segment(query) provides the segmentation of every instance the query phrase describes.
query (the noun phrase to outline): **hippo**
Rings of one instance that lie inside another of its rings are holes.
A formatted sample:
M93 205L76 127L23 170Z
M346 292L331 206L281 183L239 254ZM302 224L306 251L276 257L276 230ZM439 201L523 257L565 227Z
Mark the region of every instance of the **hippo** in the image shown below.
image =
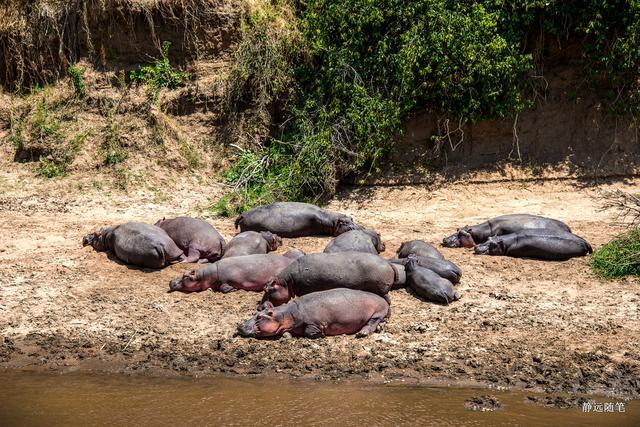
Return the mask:
M461 269L455 264L447 260L430 257L418 256L411 254L408 258L390 259L389 262L404 265L411 259L416 258L418 266L426 268L455 284L459 283L462 275Z
M419 256L423 256L435 258L440 259L444 259L444 257L436 248L422 240L410 240L412 241L403 242L400 247L397 251L398 258L405 258L412 254Z
M226 246L224 254L222 258L226 258L238 256L257 254L265 254L275 250L282 245L282 239L277 235L267 232L262 232L248 231L240 233L231 239Z
M447 305L451 302L458 300L461 296L453 287L451 282L443 278L429 269L419 266L417 258L412 258L405 264L406 278L406 284L420 297L424 300Z
M295 296L299 296L319 291L336 288L347 288L367 291L385 296L394 285L403 284L405 280L404 269L400 266L392 264L378 255L359 252L342 252L340 253L320 253L307 255L300 258L283 270L266 284L264 297L259 308L278 306L285 303Z
M328 244L324 250L324 253L347 252L362 252L376 254L385 251L385 245L381 238L379 233L374 230L350 230L336 237Z
M348 231L363 228L354 223L351 217L343 214L332 212L311 204L295 202L280 202L264 206L257 207L238 216L234 223L237 230L238 226L241 231L269 231L283 237L289 238L320 235L329 236L337 236Z
M83 238L83 246L91 245L97 252L112 251L118 259L127 264L147 268L160 269L174 262L183 262L186 258L183 252L163 229L154 225L135 222L130 222L109 227L98 228Z
M547 218L540 216L524 214L512 214L495 217L483 223L469 227L465 226L457 230L457 232L448 237L444 238L442 244L444 247L455 248L460 247L471 248L478 244L486 242L489 237L516 233L522 230L529 229L546 229L550 231L558 231L571 232L570 228L564 223L558 220Z
M210 289L226 293L241 289L249 291L262 291L268 280L295 261L294 259L274 254L255 254L221 259L215 263L200 269L190 271L170 281L170 292L176 291L187 292L198 292Z
M312 338L357 333L356 337L364 337L375 331L381 323L385 322L389 312L389 303L383 298L373 293L352 289L338 288L313 293L303 296L290 303L278 307L265 309L238 326L238 332L241 336L258 338L278 336L288 333L294 336L301 336Z
M546 229L527 229L519 232L498 236L489 237L485 243L478 244L474 248L475 254L501 255L505 256L533 258L547 260L565 260L574 257L582 256L592 253L592 247L586 240L572 233L563 231L553 231Z
M288 257L293 259L297 259L301 257L306 255L305 252L296 248L292 248L283 254L283 256Z
M178 217L171 219L165 219L159 220L155 225L163 229L185 254L186 258L183 262L194 263L214 262L222 257L225 247L225 241L215 228L208 223L199 219L188 217Z

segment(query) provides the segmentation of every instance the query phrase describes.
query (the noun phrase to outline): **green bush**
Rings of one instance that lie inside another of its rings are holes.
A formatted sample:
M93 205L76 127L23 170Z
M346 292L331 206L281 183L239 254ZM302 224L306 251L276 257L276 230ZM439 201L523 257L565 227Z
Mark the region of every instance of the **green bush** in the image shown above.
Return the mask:
M129 155L123 146L121 140L122 138L120 125L111 110L108 110L106 114L106 123L103 132L104 136L104 140L100 147L99 152L103 159L103 162L107 165L115 165L126 160Z
M48 159L44 157L40 157L40 158L37 170L37 174L42 177L47 178L52 178L67 175L67 169L68 165L67 162L59 162Z
M596 251L592 258L592 266L597 275L607 278L621 277L629 275L640 276L640 229L634 229L618 237Z
M69 66L68 72L71 77L75 92L76 97L81 99L86 97L86 88L84 83L84 79L83 77L86 70L82 68L75 66Z
M404 120L414 112L427 110L463 123L489 119L512 117L532 104L537 91L535 80L529 77L547 58L549 44L538 40L552 39L554 44L580 40L586 81L594 87L607 87L611 95L606 101L613 111L634 113L640 111L640 1L484 0L480 1L420 0L409 2L397 0L307 0L295 2L278 1L266 2L265 11L295 9L296 19L288 25L302 32L297 47L279 40L264 25L276 20L271 13L258 10L250 13L243 28L236 58L241 64L231 76L237 90L231 100L237 104L256 97L281 110L269 113L271 136L240 156L227 176L236 191L222 203L221 212L237 212L266 200L316 200L334 193L336 183L346 176L364 177L377 171L381 160L390 152L401 133Z
M187 74L174 69L169 60L168 54L171 43L166 40L162 46L162 56L155 61L154 65L141 67L130 72L130 78L133 83L147 85L156 91L162 88L175 89L183 85L188 76Z

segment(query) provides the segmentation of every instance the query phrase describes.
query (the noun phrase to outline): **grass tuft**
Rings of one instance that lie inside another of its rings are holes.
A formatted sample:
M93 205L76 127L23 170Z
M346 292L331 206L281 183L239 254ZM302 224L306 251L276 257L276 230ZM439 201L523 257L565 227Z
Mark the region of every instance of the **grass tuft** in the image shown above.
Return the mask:
M596 251L592 258L592 266L596 274L602 277L609 278L613 278L622 277L630 275L635 276L640 276L640 229L636 228L619 236Z

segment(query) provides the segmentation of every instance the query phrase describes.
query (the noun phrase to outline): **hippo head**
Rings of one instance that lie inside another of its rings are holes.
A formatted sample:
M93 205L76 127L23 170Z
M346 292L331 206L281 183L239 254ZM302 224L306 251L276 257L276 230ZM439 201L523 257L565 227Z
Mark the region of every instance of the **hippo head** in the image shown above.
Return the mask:
M415 271L418 266L418 259L416 255L414 254L409 254L407 258L406 257L406 262L404 263L405 273L409 273Z
M355 230L362 230L363 227L354 223L352 218L348 216L340 214L333 222L333 228L332 233L334 237L338 236L348 231Z
M259 312L250 319L238 325L238 332L241 336L250 337L270 337L280 335L294 328L294 319L283 310L271 309L266 309Z
M187 293L194 292L198 292L206 290L209 286L204 282L198 279L196 270L192 270L185 273L181 276L171 280L169 287L169 292L179 291Z
M381 236L377 231L373 230L368 230L364 231L372 238L372 241L378 253L384 252L386 250L386 246L383 241L382 242Z
M268 245L268 251L274 251L279 248L282 244L282 238L279 236L270 232L266 231L259 232L266 241L267 241Z
M485 243L479 244L474 246L474 251L476 254L495 255L503 255L506 251L506 246L503 240L494 237L490 237Z
M285 284L280 282L277 278L273 278L267 282L264 288L265 293L268 297L268 301L274 306L278 306L283 304L289 301L291 297L288 286Z
M106 251L106 246L104 240L104 228L96 228L90 233L84 236L82 243L84 247L90 245L97 251Z
M461 247L470 248L475 246L475 243L471 234L472 230L470 227L466 226L462 228L457 230L457 232L448 237L443 239L442 246L452 248L456 248Z

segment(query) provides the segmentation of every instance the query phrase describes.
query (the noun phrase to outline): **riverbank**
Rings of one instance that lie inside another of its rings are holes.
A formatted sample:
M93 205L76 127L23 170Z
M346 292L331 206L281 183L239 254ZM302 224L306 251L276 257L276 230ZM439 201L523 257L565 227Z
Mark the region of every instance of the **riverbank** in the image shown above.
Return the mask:
M94 183L97 178L88 176L48 181L33 177L32 172L3 160L0 175L0 297L0 367L65 372L113 372L142 374L204 376L221 374L298 377L318 379L354 379L375 382L400 381L418 384L468 384L551 393L585 393L637 399L640 395L640 282L636 279L606 281L592 275L588 257L556 262L476 256L464 249L442 249L444 255L462 268L461 300L446 307L422 302L403 289L391 293L392 315L382 332L360 340L348 335L318 340L299 339L259 340L234 337L236 324L253 313L260 294L242 292L186 294L167 293L169 280L189 267L177 264L161 271L142 271L111 261L106 254L81 247L81 236L96 226L134 220L153 222L162 217L182 214L205 216L229 239L234 233L232 219L212 217L208 209L223 191L214 181L167 177L162 188L133 184L127 193ZM359 223L378 229L387 245L386 257L391 257L402 241L419 237L435 244L458 227L504 213L521 212L546 215L566 221L574 231L598 247L625 229L611 212L599 211L596 196L599 190L617 188L635 191L638 179L589 185L577 181L473 183L464 180L432 189L425 187L373 187L343 190L328 207L351 214ZM280 253L294 246L307 252L321 251L330 238L285 239Z

